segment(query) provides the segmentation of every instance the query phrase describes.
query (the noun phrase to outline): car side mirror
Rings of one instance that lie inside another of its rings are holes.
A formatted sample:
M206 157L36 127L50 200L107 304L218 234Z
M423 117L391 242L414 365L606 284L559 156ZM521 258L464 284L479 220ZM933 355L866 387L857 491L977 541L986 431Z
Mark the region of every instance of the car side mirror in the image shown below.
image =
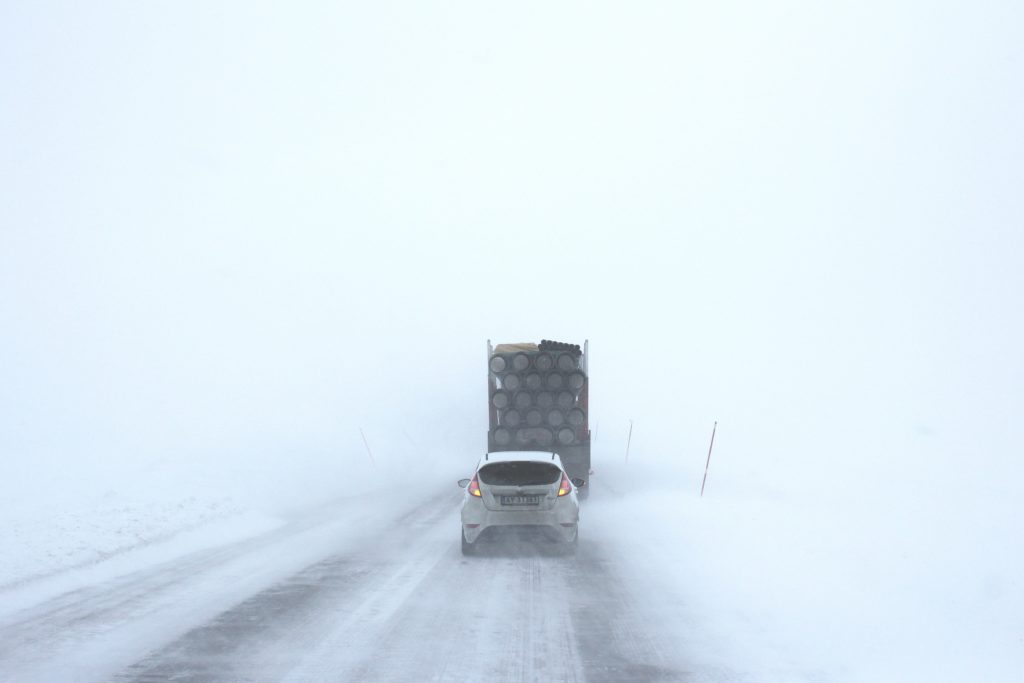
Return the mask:
M466 488L470 481L469 477L464 479L460 479L457 483L460 488Z
M586 481L581 478L576 477L571 480L572 484L578 488L586 486Z

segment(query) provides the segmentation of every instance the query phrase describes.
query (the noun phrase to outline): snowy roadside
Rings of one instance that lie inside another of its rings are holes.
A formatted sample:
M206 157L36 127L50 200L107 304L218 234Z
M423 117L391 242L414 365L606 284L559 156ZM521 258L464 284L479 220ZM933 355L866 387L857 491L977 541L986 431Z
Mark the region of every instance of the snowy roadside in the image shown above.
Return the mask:
M920 481L914 500L877 490L870 506L845 491L826 500L821 497L754 493L722 486L699 498L699 475L688 489L665 487L664 470L651 465L603 466L585 513L589 533L615 552L650 610L694 665L698 680L718 680L716 672L733 671L767 683L812 680L821 682L1015 680L1024 670L1024 560L1014 545L1014 501L994 499L970 509L949 505L927 492L928 482Z
M194 553L255 537L280 527L282 520L252 511L246 511L209 520L198 526L167 533L165 537L127 548L96 561L56 570L44 575L35 575L20 582L0 589L0 618L4 618L58 596L116 579L134 572L176 560Z
M453 483L462 470L432 469L427 462L412 466L384 461L373 464L367 458L325 461L314 456L288 454L259 462L240 459L209 462L180 460L85 470L41 473L37 463L24 463L11 469L15 476L0 482L0 615L9 614L55 596L205 550L248 540L297 522L301 525L343 523L359 528L368 508L365 498L388 487L398 486L413 493L410 500Z
M246 513L245 509L228 498L202 499L192 495L176 498L154 500L143 496L108 491L103 494L78 500L73 505L44 511L32 510L9 513L0 527L0 591L59 572L86 567L153 544L164 542L180 534L206 527L233 528L240 531L236 521Z

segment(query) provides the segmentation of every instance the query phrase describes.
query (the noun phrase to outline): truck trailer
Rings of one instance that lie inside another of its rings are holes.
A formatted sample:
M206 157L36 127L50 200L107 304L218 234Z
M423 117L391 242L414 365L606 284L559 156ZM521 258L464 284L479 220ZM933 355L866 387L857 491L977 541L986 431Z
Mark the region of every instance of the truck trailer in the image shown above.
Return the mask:
M513 451L545 451L558 453L570 478L589 480L591 469L591 436L589 424L588 340L583 346L542 339L540 343L505 343L494 346L487 340L488 371L488 452Z

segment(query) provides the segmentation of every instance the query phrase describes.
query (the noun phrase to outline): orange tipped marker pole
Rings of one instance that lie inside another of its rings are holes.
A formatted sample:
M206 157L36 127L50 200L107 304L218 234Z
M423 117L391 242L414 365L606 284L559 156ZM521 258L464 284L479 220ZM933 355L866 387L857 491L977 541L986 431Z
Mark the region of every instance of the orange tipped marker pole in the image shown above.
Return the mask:
M375 460L369 445L362 428L359 426L359 431L363 441L372 464L375 466Z
M634 421L630 420L630 424L629 431L627 439L626 451L625 456L625 462L628 463L629 453L631 441L631 437L633 428L633 422Z
M717 421L715 421L711 437L704 476L702 483L701 491L700 496L702 497L704 492L709 466L715 435L717 427Z

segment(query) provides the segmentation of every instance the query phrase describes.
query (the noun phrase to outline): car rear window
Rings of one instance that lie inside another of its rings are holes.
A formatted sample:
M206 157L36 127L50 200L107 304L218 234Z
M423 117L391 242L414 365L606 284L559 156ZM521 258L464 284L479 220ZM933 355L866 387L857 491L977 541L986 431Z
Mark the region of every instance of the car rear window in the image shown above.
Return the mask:
M559 480L561 471L557 466L549 463L529 461L516 462L512 461L486 465L479 470L479 478L484 484L501 486L506 485L520 486L529 485L552 484Z

